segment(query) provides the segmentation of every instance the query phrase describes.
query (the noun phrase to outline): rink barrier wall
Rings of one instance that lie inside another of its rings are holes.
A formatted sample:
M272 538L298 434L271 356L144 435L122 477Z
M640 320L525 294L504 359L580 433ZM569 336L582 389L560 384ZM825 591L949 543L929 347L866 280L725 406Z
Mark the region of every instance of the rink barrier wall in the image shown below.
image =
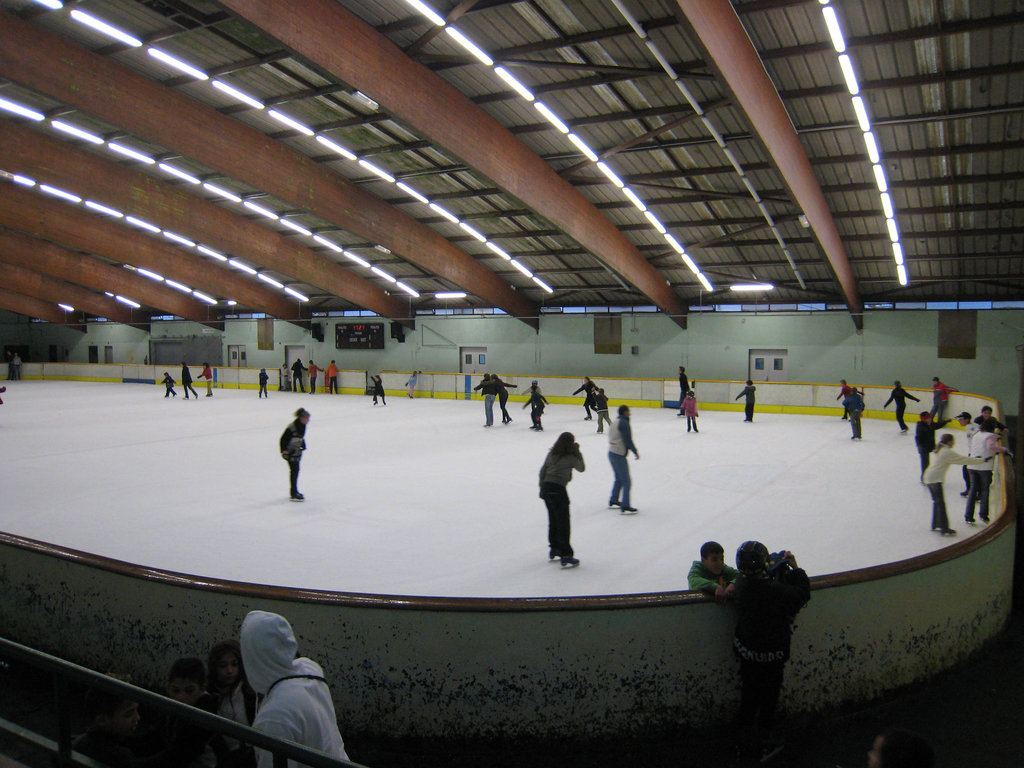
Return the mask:
M839 385L831 383L777 382L756 382L755 418L758 413L817 415L841 415L843 408L838 399ZM165 369L180 383L180 366L174 367L134 364L22 363L23 379L88 381L160 384ZM606 389L612 414L617 406L679 408L679 380L604 378L593 381ZM572 377L500 374L506 382L517 386L510 390L510 400L523 403L532 381L536 380L549 403L582 405L583 396L571 394L582 384L582 377ZM743 412L744 402L735 400L746 384L741 381L698 380L690 383L698 399L698 409ZM420 398L466 399L465 373L424 372L420 374L414 397ZM214 367L215 388L258 390L259 368ZM857 385L864 390L865 418L895 421L894 405L884 410L891 386ZM984 396L957 392L951 394L945 413L946 418L965 410L977 416L981 405L991 405L998 419L1001 415L997 401ZM338 383L341 394L366 394L370 372L359 370L340 370ZM406 384L412 371L380 371L387 397L407 397ZM916 422L918 412L931 409L932 390L907 387L907 391L922 402L908 402L907 422ZM270 376L269 389L280 389L280 369L267 369ZM318 377L318 391L327 392L322 372ZM483 400L482 396L470 388L470 400ZM201 366L189 366L196 381ZM474 387L481 377L473 374Z
M730 650L736 613L695 592L528 599L418 597L344 593L246 584L149 568L0 532L0 635L100 671L126 671L145 684L160 685L173 658L204 654L215 641L237 635L242 618L253 608L281 613L292 622L301 652L323 664L344 734L441 738L580 737L656 734L684 725L707 726L709 712L728 720L738 704L738 665ZM931 677L978 652L1005 628L1011 609L1016 514L1003 456L997 466L1002 503L993 506L994 522L976 534L934 552L893 563L811 578L812 600L798 616L781 702L788 712L811 712L866 701Z

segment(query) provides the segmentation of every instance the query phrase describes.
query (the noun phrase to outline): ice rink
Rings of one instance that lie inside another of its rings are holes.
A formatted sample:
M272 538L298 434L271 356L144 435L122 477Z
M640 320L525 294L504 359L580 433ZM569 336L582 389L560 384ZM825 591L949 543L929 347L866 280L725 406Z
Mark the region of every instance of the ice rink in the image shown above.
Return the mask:
M900 435L894 422L865 419L863 441L851 441L849 425L838 418L757 413L753 424L743 423L743 412L702 411L699 434L690 434L672 409L632 408L632 427L641 460L630 459L635 517L606 508L612 481L606 439L578 405L552 405L545 414L543 433L534 433L521 403L508 403L514 422L502 427L496 403L495 427L484 430L483 402L388 397L388 406L372 407L370 397L272 392L260 401L253 390L215 390L214 397L164 399L162 385L22 381L9 383L0 412L0 531L172 571L261 584L380 594L523 597L642 593L686 589L686 573L705 539L723 543L729 563L742 540L760 539L772 550L789 548L812 576L904 559L955 543L930 531L931 499L921 483L912 433ZM575 433L588 467L568 487L572 505L572 543L582 566L567 570L547 560L547 514L538 494L538 471L550 446L563 430ZM298 504L288 499L288 467L278 454L278 438L300 405L312 413L299 485L307 500ZM954 466L947 477L946 494L952 524L963 538L982 529L964 525L960 472Z

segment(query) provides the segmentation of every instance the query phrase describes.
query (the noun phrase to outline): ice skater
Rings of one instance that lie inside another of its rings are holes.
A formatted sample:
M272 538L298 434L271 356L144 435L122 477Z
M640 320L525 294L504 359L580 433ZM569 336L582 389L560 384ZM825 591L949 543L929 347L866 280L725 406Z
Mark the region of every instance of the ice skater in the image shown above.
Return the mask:
M921 482L924 483L924 475L929 465L931 454L935 449L936 445L935 433L942 426L933 421L929 411L921 411L915 430L915 444L920 457L921 471Z
M540 497L547 507L549 524L548 528L549 560L559 560L563 568L578 567L580 560L574 557L574 552L570 543L570 504L566 486L571 481L573 469L581 472L585 471L585 464L579 446L572 433L563 432L549 451L539 473Z
M982 463L986 460L975 457L965 457L952 450L954 443L954 438L952 434L947 433L942 435L931 457L930 463L923 475L923 482L927 486L933 501L933 509L931 531L938 531L943 535L956 535L956 531L949 526L944 495L943 482L949 466L953 464L977 465ZM973 523L973 517L968 522Z
M839 394L836 398L837 401L842 400L842 404L844 405L844 410L841 419L844 420L848 420L849 412L846 406L846 400L855 389L855 387L850 387L845 379L840 380L841 389Z
M695 394L691 389L686 395L682 402L682 408L681 412L685 414L687 419L687 432L691 432L691 425L694 433L698 433L697 423L698 413L697 403Z
M0 386L0 394L4 393L8 390L6 390L6 386ZM4 401L2 400L4 399L0 398L0 405L2 405Z
M994 458L996 454L1009 452L1006 447L999 445L999 437L995 434L996 424L995 419L986 419L980 426L978 431L971 440L971 457L978 458L982 461L980 466L968 470L970 483L965 512L965 522L971 525L975 524L974 516L976 502L979 506L979 517L984 523L989 523L989 492L992 480Z
M582 386L571 394L575 395L583 392L585 397L584 406L586 414L585 420L592 420L591 406L594 402L593 398L596 385L592 382L590 378L585 376Z
M205 379L206 383L207 391L206 397L213 397L212 386L213 375L211 367L209 363L205 362L202 364L203 370L199 377Z
M756 388L753 384L752 380L748 379L745 387L734 400L738 400L741 397L745 397L745 423L752 423L753 419L755 402L755 394Z
M508 388L517 388L517 385L505 382L497 375L493 375L492 379L496 383L498 400L502 416L502 423L506 425L513 421L506 408L507 402L509 398Z
M413 371L406 383L408 396L410 399L414 398L414 394L418 380L418 375L422 372L418 371Z
M603 427L606 422L611 429L611 422L608 411L609 411L608 399L603 388L597 388L595 395L595 408L598 419L598 423L597 434L603 434Z
M297 358L293 363L291 367L292 375L292 391L305 393L305 389L303 381L303 372L307 369L303 365L300 359Z
M627 459L628 452L632 451L636 460L641 459L632 438L630 423L630 408L626 405L621 405L618 410L618 419L609 428L609 446L608 457L614 473L614 480L609 503L609 508L619 507L621 514L628 515L637 514L638 510L630 503L631 479Z
M548 403L541 393L539 386L535 382L531 385L529 397L527 401L522 408L531 407L531 420L533 424L529 429L537 431L543 431L542 420L543 410Z
M169 396L176 397L177 393L174 389L174 379L170 376L169 372L165 372L162 381L165 387L165 399Z
M310 394L315 394L316 386L316 380L320 370L316 365L314 361L310 360L309 362L308 373L310 389Z
M197 401L198 395L192 385L193 380L187 362L183 362L181 378L186 401L189 399L189 392L190 390Z
M259 389L258 398L268 397L267 385L269 380L269 375L265 368L261 368L258 378L259 384Z
M290 473L290 498L294 501L303 501L305 496L298 491L297 484L302 454L306 449L306 443L304 437L310 417L309 412L300 407L295 413L295 420L286 427L279 440L279 445L282 457L288 462Z
M950 393L960 391L946 385L937 376L933 378L933 404L930 413L937 423L943 423L943 416L945 408L948 403Z
M386 401L385 392L381 376L378 374L371 377L373 384L373 404L375 407L378 403L378 397L379 397L382 405L386 406Z
M682 403L690 389L690 383L684 367L679 365L678 372L678 376L680 389L679 406L679 411L677 415L681 417L685 415L683 410Z
M865 404L862 396L855 386L850 388L850 393L843 401L844 413L848 415L852 432L851 440L861 440L862 436L862 414L865 409Z
M338 373L338 369L335 360L332 360L326 370L327 383L328 387L328 392L334 394L338 394L338 385L337 381Z
M883 408L887 407L891 402L895 402L895 408L896 418L901 433L906 433L908 430L903 418L906 408L906 400L909 399L919 403L921 401L902 388L901 382L897 379L887 401L883 404Z
M485 373L481 382L474 388L474 391L480 391L484 398L485 418L485 423L483 426L486 428L493 426L493 406L497 393L497 386L489 373Z

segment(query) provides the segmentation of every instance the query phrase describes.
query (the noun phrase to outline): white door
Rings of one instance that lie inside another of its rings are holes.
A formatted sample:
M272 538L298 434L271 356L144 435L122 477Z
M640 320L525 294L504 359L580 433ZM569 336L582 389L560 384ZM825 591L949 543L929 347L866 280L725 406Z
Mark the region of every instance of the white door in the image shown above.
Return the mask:
M228 367L246 367L246 356L245 345L228 345Z
M771 382L788 381L788 366L787 362L788 350L763 350L750 349L749 353L748 374L749 379L753 381Z
M487 347L460 347L460 359L461 357L460 372L467 374L481 374L488 372L487 353Z

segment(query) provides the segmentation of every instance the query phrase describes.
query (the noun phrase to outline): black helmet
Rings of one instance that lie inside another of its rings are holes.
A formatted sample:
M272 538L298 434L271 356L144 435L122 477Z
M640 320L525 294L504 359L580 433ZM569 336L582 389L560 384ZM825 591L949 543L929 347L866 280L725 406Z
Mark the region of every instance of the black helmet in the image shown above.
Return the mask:
M738 549L736 555L736 568L744 574L756 574L766 570L769 553L765 545L757 541L745 541Z

